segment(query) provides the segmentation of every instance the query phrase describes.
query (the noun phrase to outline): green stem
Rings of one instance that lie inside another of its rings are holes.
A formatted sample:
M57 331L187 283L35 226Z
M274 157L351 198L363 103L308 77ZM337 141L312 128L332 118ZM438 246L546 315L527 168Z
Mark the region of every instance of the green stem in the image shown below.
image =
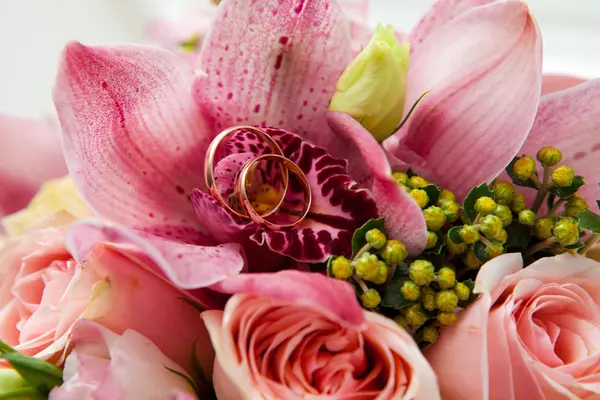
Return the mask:
M555 203L549 211L548 214L549 215L551 216L555 214L559 207L565 203L566 203L567 200L565 199L561 199Z
M549 182L550 178L550 167L544 167L543 177L543 181L540 189L539 189L532 207L532 211L537 215L546 196Z
M532 175L530 179L534 182L535 185L537 190L540 190L542 186L542 185L537 175Z
M600 238L600 234L596 233L593 233L586 241L584 247L580 249L579 254L584 255L596 244Z
M539 251L544 250L551 247L556 238L552 237L551 237L528 248L529 249L525 252L524 257L528 257L534 254Z
M360 287L363 292L364 293L366 293L368 291L368 287L362 279L354 275L353 277L354 279Z
M492 245L494 244L487 239L487 238L482 235L480 237L480 241L486 245L486 247L494 246Z
M361 256L372 248L372 246L368 243L367 243L360 249L356 255L353 260L354 261L358 260Z

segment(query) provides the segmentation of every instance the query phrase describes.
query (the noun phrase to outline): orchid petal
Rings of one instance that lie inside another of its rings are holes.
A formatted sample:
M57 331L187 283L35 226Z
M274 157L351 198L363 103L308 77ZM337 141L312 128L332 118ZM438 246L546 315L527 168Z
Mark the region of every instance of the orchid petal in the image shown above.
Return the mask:
M243 123L275 126L292 131L317 144L341 155L341 149L331 145L336 139L328 130L325 119L325 114L337 80L351 60L351 48L347 20L337 4L329 0L267 0L258 2L246 0L223 0L219 7L216 21L211 32L205 41L200 56L200 66L203 73L195 83L196 100L211 123L215 132Z
M580 84L588 80L579 77L564 75L543 75L542 91L542 95L564 90Z
M362 325L364 321L364 314L361 307L357 302L355 292L351 285L346 282L327 277L318 273L309 273L291 270L287 270L271 274L243 274L229 278L213 286L213 289L230 294L250 294L273 299L287 301L317 309L322 312L341 319L351 325Z
M146 46L122 46L86 47L76 42L67 46L63 54L54 95L55 103L62 126L67 162L75 183L86 201L97 214L128 226L141 229L169 225L193 229L199 226L188 198L192 188L203 187L203 158L211 138L198 108L192 100L190 89L192 71L185 61L166 51Z
M553 146L559 149L563 155L561 164L570 166L578 174L584 176L586 183L577 193L591 205L599 198L598 187L600 180L600 168L598 168L598 157L600 153L600 79L595 79L563 91L553 93L543 96L534 125L519 154L535 155L542 146Z
M406 104L413 104L423 93L430 91L419 104L405 126L396 134L384 141L384 147L398 158L410 162L427 171L425 177L443 187L454 191L459 199L464 197L472 187L495 178L516 154L532 125L538 105L541 89L541 42L538 29L525 4L519 1L506 1L473 8L439 28L418 46L412 54L409 72Z
M351 117L339 112L329 112L328 121L332 130L346 140L354 142L364 160L355 160L364 163L372 175L372 192L380 215L386 218L386 227L391 237L403 242L412 255L418 255L423 251L427 240L427 229L421 208L403 188L398 185L392 177L392 170L386 159L386 154L379 144L370 133Z
M0 114L0 188L0 216L15 212L26 206L43 182L66 174L67 171L62 152L58 130L50 121L40 121Z

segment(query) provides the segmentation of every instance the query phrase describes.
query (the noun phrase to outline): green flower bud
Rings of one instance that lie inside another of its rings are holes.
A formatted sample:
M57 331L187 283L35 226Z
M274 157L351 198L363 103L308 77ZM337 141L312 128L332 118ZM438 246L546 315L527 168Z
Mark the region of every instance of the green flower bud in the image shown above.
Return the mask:
M373 283L378 284L382 284L386 282L387 281L389 268L387 264L383 261L379 261L379 267L377 275L372 281Z
M421 294L419 286L413 282L409 280L403 282L403 284L401 288L401 293L403 297L407 300L411 301L415 301L419 299Z
M520 223L524 225L531 226L535 223L535 218L536 216L534 212L528 209L526 209L519 212L518 220L519 222Z
M400 314L395 317L394 316L394 321L402 328L406 330L407 330L410 328L407 321L405 316L401 314Z
M428 230L436 231L442 228L446 222L446 217L443 210L436 206L431 206L424 210L423 209L423 213Z
M532 157L524 156L518 159L513 165L513 170L517 178L523 180L527 180L533 176L536 171L536 167L535 162Z
M333 275L337 279L345 280L350 278L353 274L354 270L352 265L350 261L346 258L342 256L335 258L332 262L331 267Z
M424 309L428 311L432 311L435 310L436 306L435 301L435 294L436 294L435 290L428 286L425 286L421 288L421 301Z
M483 234L487 237L492 239L499 235L503 227L502 221L497 216L493 215L486 215L481 221L480 225L480 229Z
M456 315L452 312L439 312L437 316L437 319L442 326L448 326L453 325L456 321Z
M458 298L453 290L443 290L436 293L435 299L437 308L442 311L450 312L454 310L458 305Z
M516 193L511 204L512 212L513 210L516 214L525 209L526 209L526 201L524 195L520 193Z
M405 309L405 318L407 323L411 326L418 327L424 324L427 320L427 318L423 312L419 304L413 304Z
M434 248L437 244L438 236L435 232L429 231L428 232L427 242L425 248L426 249L430 249Z
M198 50L200 45L201 40L201 36L197 33L193 33L183 41L179 43L179 50L183 52L184 53L192 53Z
M473 244L480 240L480 235L478 230L476 227L469 225L465 225L460 229L459 234L465 244Z
M475 269L480 268L481 264L479 260L475 254L472 246L469 246L468 250L465 254L463 258L463 261L467 268L471 269Z
M579 239L579 229L578 222L573 218L569 217L560 220L555 224L552 230L553 235L562 246L567 246L576 243Z
M29 386L23 378L19 375L17 371L11 368L0 368L0 398L2 395L6 395L10 392L29 387ZM21 396L17 397L2 397L7 398L15 399L24 400L32 398L38 399L40 397L30 397Z
M544 217L539 219L535 221L534 226L534 232L537 238L542 240L549 239L552 235L552 229L554 225L554 220L548 217Z
M361 295L361 301L364 307L372 309L376 308L381 302L381 297L377 290L373 289L368 289L366 292Z
M433 326L428 326L423 328L422 334L423 340L430 343L434 343L439 337L439 333L437 327Z
M491 188L495 191L495 199L498 204L507 205L511 204L513 200L515 194L515 190L513 185L509 182L502 180L496 180Z
M446 245L448 249L449 252L454 255L458 255L462 254L466 251L467 247L467 245L463 243L457 243L453 242L450 238L446 238Z
M376 255L371 254L366 251L356 262L356 275L360 278L369 281L376 279L379 272L379 261Z
M367 243L369 244L374 248L378 250L384 247L387 241L385 234L378 229L372 229L368 231L367 232L365 236Z
M506 230L504 229L502 229L498 236L497 235L494 239L500 242L500 244L504 245L507 241L508 237L508 234Z
M446 290L444 289L449 289L453 288L456 282L456 275L454 270L451 267L445 266L438 271L438 279L437 281L441 289Z
M429 198L427 192L421 189L412 189L414 190L410 190L409 194L417 203L422 210L425 206L426 207L429 202Z
M573 196L568 199L567 204L565 207L565 211L566 215L572 217L576 217L580 213L590 208L585 200L577 196Z
M435 276L435 269L432 263L426 260L415 260L410 264L409 273L410 279L417 284L421 286L426 286L434 280Z
M551 167L557 165L562 159L562 154L557 148L553 147L542 147L537 154L537 158L544 167Z
M482 196L476 200L474 208L480 215L484 216L489 214L493 214L496 210L497 206L496 202L491 198L487 196Z
M406 88L406 83L410 53L410 47L408 43L399 44L396 39L392 25L384 27L380 24L375 28L372 39L369 43L346 69L336 84L336 91L331 100L329 110L340 111L349 115L358 121L380 142L390 136L401 120L403 113Z
M407 186L408 180L409 178L407 174L403 172L394 172L392 175L392 176L397 183L402 185Z
M406 248L403 243L397 240L389 240L381 251L380 256L388 265L392 265L401 263L408 256L408 252Z
M438 205L441 205L441 202L446 201L451 201L455 202L456 200L455 194L451 191L446 189L443 189L440 193L438 199Z
M455 287L454 290L457 296L460 301L464 301L468 300L471 294L471 291L468 286L461 282L458 282Z
M504 249L502 245L499 243L492 243L492 244L486 247L485 250L486 255L491 259L492 259L501 255L504 253Z
M452 200L446 200L440 201L438 200L437 204L443 211L445 215L448 222L454 222L458 219L460 211L460 206L456 201Z
M502 221L503 228L511 224L513 220L513 215L511 210L507 205L499 204L494 214L495 215Z
M559 166L552 172L551 177L552 182L555 186L562 187L569 187L572 185L575 175L573 171L570 167L566 166Z

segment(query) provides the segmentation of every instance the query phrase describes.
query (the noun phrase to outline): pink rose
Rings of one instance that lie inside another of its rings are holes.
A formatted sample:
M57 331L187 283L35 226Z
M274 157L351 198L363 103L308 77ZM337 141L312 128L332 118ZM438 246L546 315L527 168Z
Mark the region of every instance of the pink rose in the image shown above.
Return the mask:
M185 374L185 370L163 354L156 345L136 331L128 330L119 335L91 321L81 320L74 327L72 339L73 350L66 360L63 378L64 384L50 392L49 400L81 400L104 399L118 400L135 399L196 399L193 390L186 379L166 369L168 368Z
M477 278L475 289L482 297L463 312L457 324L443 331L439 339L426 354L438 376L442 394L445 399L495 399L499 400L574 399L599 399L600 393L600 263L584 257L567 254L541 259L522 270L521 254L507 254L494 259L483 266Z
M21 352L59 363L65 358L62 352L66 347L73 324L82 318L94 321L119 334L128 329L136 330L152 341L170 358L184 367L189 367L190 351L194 340L200 338L198 348L206 346L210 349L204 349L207 365L211 364L211 353L208 336L197 311L189 304L181 299L188 296L149 268L153 265L149 259L144 263L133 260L143 259L144 254L138 251L133 259L133 248L126 252L107 244L97 243L89 249L89 253L81 252L77 257L81 262L75 260L72 253L67 250L65 242L66 226L33 230L20 237L11 237L0 251L0 338Z
M395 322L377 314L363 311L357 303L354 291L349 284L316 274L293 271L285 271L273 274L243 274L220 283L220 290L236 294L228 302L224 311L207 311L202 314L217 355L213 378L216 394L220 400L255 399L401 399L432 400L440 399L435 376L410 335L398 326Z

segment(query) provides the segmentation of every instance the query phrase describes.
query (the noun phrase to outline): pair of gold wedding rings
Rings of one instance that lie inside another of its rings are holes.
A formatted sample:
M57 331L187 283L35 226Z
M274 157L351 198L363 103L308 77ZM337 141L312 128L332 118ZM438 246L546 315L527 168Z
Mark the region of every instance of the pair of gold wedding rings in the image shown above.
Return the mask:
M278 144L271 136L261 129L251 126L236 126L223 131L213 139L207 151L205 161L205 178L206 184L212 196L230 213L244 220L251 220L256 223L275 230L279 230L295 226L305 219L310 210L312 199L310 184L305 174L298 165L286 157ZM229 136L241 131L250 131L260 136L270 148L271 153L260 155L247 161L242 167L236 179L233 194L225 198L217 186L214 173L215 167L215 158L220 147ZM266 212L260 213L254 208L253 203L249 196L247 188L252 178L250 175L262 161L270 161L278 163L282 175L283 191L277 204ZM289 186L290 173L294 174L302 187L304 198L301 211L297 211L284 207ZM295 218L291 223L279 224L266 219L275 214L284 212ZM232 196L237 197L241 207L236 210L230 202Z

